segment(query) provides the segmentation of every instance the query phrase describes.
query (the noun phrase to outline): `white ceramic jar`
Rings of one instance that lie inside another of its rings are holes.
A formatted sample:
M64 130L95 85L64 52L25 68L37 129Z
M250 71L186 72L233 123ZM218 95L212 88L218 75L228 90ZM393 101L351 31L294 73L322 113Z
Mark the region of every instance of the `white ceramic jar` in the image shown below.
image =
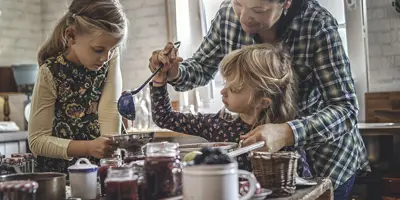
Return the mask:
M71 192L71 197L75 198L88 199L97 199L97 176L98 166L91 164L87 158L81 158L76 161L76 163L68 168L70 182ZM80 163L84 160L84 164Z

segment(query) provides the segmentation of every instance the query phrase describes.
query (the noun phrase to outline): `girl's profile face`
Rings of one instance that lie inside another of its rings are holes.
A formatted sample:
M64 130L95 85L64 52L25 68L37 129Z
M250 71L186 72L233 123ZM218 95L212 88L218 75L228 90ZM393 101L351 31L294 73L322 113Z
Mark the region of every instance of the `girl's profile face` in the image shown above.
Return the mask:
M99 70L106 63L112 58L116 50L120 43L121 39L105 33L100 34L75 34L74 37L70 37L68 40L69 49L71 50L71 53L73 60L70 61L77 64L82 65L90 70L95 71Z
M225 106L229 111L237 113L246 113L250 111L250 109L254 106L250 101L251 96L252 98L253 93L251 88L247 86L245 86L241 88L239 88L231 83L229 79L226 79L226 83L224 87L220 92L222 96L222 101Z

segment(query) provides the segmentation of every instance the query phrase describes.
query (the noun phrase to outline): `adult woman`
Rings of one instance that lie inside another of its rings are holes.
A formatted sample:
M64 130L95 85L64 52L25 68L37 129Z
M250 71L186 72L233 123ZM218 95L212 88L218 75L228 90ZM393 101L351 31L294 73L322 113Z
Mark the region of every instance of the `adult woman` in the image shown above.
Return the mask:
M285 146L292 146L305 148L313 173L319 176L330 177L335 188L335 199L346 199L354 181L357 171L369 168L364 144L356 126L357 120L358 105L350 69L350 64L345 52L337 29L338 25L334 17L314 0L226 0L222 4L212 23L211 27L197 52L190 58L182 62L175 55L172 44L168 44L163 50L155 51L150 59L150 66L153 70L161 63L165 64L168 75L168 81L178 91L184 91L207 84L214 76L218 69L218 65L222 58L231 51L246 45L258 43L282 43L289 51L293 59L292 66L299 77L299 118L282 124L268 124L258 127L242 137L247 145L259 140L263 140L267 143L265 149L272 151L277 151Z

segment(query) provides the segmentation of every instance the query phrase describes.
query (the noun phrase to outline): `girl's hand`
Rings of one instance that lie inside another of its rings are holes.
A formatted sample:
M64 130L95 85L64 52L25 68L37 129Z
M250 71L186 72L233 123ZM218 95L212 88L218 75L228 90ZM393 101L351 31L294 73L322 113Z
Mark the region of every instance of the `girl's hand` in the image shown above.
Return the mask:
M160 87L164 86L167 82L167 73L162 71L160 71L153 77L152 82L154 87Z
M109 138L102 136L94 140L89 141L88 149L88 153L89 155L94 157L100 159L100 158L111 157L116 149L113 146L114 142Z

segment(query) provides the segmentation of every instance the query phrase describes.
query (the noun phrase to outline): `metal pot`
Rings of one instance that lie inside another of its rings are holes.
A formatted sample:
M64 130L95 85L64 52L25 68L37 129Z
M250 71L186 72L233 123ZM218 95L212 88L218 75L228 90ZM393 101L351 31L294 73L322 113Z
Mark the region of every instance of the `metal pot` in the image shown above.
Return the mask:
M44 173L32 173L18 174L14 174L4 175L0 176L0 181L19 180L33 180L35 181L40 185L36 193L36 199L44 200L45 199L66 199L66 175L61 173L46 172Z

